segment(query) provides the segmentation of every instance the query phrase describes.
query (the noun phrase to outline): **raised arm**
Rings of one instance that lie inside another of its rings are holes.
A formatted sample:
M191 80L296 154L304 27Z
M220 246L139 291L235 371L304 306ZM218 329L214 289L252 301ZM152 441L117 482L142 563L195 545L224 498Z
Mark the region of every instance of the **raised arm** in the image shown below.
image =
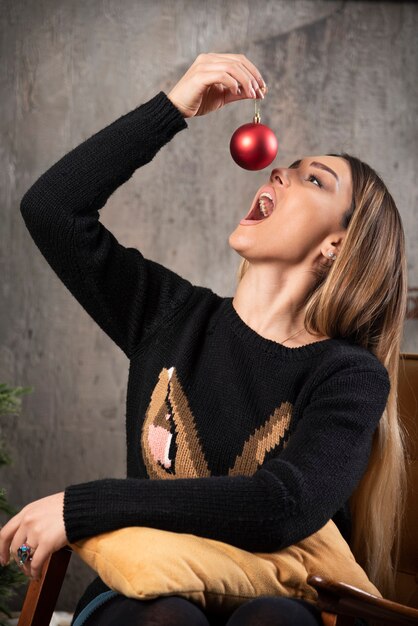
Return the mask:
M111 194L132 176L136 169L151 161L160 148L187 126L183 116L164 93L160 93L98 132L63 157L37 180L21 199L21 211L31 236L49 264L77 300L101 327L129 357L148 328L153 328L163 322L165 311L172 310L172 306L187 299L192 289L189 283L160 265L146 260L137 249L123 247L100 222L98 211L103 207Z
M89 314L130 358L139 342L148 332L155 331L175 309L187 300L193 290L191 284L156 263L145 261L138 249L123 247L99 221L99 211L112 193L132 176L136 169L151 161L160 148L173 138L175 134L188 126L184 118L204 115L234 101L252 97L251 84L262 86L263 82L256 67L242 55L201 54L167 96L162 92L92 136L61 159L37 180L21 200L21 211L26 224L35 242L54 271ZM244 88L238 93L239 84Z

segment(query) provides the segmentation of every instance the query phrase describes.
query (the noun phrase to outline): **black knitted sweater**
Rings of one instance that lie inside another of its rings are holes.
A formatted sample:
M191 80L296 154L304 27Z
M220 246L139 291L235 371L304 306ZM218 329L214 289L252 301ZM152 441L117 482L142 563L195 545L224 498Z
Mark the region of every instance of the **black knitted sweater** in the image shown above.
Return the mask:
M99 211L113 192L156 155L159 150L188 124L163 91L100 131L60 159L30 187L21 201L21 211L30 234L50 266L77 300L129 359L126 417L127 443L127 479L109 478L66 487L63 515L69 542L133 524L194 534L234 544L250 551L271 551L286 547L317 531L332 517L348 542L350 535L348 500L367 467L373 434L384 410L390 387L388 374L375 355L345 339L332 338L292 349L265 338L246 325L235 310L232 297L220 297L207 288L196 286L172 271L151 260L145 259L139 250L125 247L99 222ZM96 579L77 608L77 613L96 592L108 589Z

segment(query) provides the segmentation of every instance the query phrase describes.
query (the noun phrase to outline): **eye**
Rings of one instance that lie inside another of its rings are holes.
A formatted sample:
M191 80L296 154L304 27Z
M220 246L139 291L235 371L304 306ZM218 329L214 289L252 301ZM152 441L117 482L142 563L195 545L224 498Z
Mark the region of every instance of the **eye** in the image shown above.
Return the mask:
M319 183L316 185L321 188L323 187L323 186L320 179L315 176L316 175L310 174L307 180L310 181L313 179L317 182L313 184Z

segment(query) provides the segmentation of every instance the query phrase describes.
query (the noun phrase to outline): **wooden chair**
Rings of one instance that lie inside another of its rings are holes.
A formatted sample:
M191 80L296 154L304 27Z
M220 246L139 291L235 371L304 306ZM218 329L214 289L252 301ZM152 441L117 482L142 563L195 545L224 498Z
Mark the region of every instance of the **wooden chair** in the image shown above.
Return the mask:
M399 389L399 398L401 418L406 427L410 444L408 466L408 483L407 506L402 532L401 555L396 577L396 602L391 601L374 596L346 584L321 578L317 576L311 576L307 581L318 591L318 605L321 610L324 626L352 626L356 617L376 620L379 624L397 626L418 624L418 432L418 355L402 354L401 359ZM28 588L19 620L17 626L48 626L61 588L72 552L71 548L67 547L53 554L44 565L41 580L31 582Z

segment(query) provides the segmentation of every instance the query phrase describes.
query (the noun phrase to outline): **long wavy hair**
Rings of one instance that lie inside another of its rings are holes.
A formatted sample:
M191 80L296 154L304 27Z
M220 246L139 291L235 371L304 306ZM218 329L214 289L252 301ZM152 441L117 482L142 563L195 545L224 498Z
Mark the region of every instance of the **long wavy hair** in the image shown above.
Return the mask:
M353 186L352 204L344 214L342 226L347 232L337 258L332 264L327 259L317 275L318 280L308 297L305 309L305 328L310 333L349 339L371 351L387 369L391 385L388 401L374 436L371 453L366 471L350 499L352 518L352 533L351 548L356 559L363 567L371 580L386 597L395 597L395 572L399 558L399 546L400 531L405 502L406 477L405 458L405 435L399 419L397 394L400 351L407 300L405 241L401 218L393 198L381 179L371 167L357 158L346 153L327 155L344 158L350 164ZM238 271L238 280L242 278L249 266L249 262L243 258Z

